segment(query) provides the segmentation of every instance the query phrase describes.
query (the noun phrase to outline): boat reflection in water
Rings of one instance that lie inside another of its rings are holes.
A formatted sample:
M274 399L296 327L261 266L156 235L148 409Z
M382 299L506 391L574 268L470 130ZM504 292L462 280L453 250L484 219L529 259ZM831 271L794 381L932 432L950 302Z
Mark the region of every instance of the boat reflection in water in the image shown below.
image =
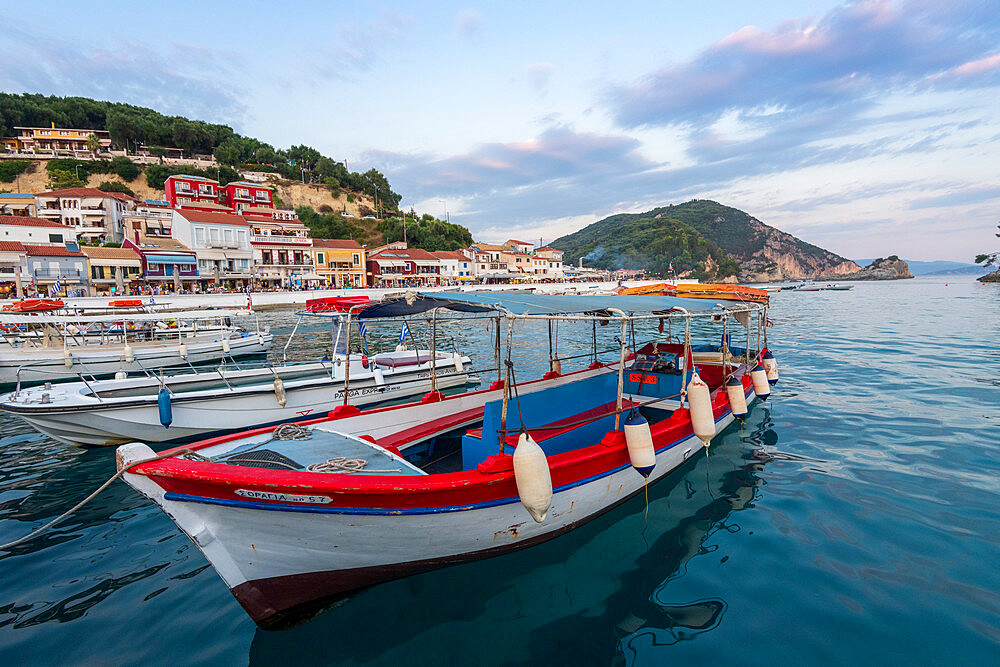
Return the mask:
M706 548L706 541L721 531L739 532L732 513L753 507L765 463L770 459L762 447L778 442L768 410L758 404L751 412L741 434L736 426L715 438L707 456L697 456L649 490L648 519L642 494L557 540L492 559L436 570L362 590L307 623L278 632L257 629L250 653L250 664L271 664L286 656L289 644L297 646L304 661L336 659L345 663L410 663L416 655L426 664L476 656L488 664L494 655L506 663L573 662L585 664L631 661L638 651L691 638L719 626L727 606L714 589L696 600L671 600L670 583L690 567L700 566L696 557L712 552L714 563L727 544ZM573 643L556 640L572 636Z

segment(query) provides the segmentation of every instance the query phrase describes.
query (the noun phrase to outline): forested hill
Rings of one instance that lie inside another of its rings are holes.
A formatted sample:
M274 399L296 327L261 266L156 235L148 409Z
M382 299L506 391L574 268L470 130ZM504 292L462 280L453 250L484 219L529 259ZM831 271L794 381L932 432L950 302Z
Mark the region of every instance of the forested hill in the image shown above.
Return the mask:
M341 188L367 194L381 203L380 209L397 210L401 196L393 191L384 175L374 169L362 173L349 171L343 163L323 155L317 150L306 145L294 145L287 149L279 149L256 139L239 135L229 126L188 119L180 116L166 116L152 109L126 104L94 100L89 98L0 93L0 131L4 137L15 136L14 127L48 127L53 123L58 127L78 129L107 130L114 146L133 150L137 147L148 148L152 155L163 154L163 148L180 148L188 154L213 155L221 165L237 169L273 172L286 179L326 185L335 189Z
M564 251L567 264L583 256L585 264L599 268L640 268L663 274L671 261L677 273L688 272L697 277L719 280L736 277L743 282L758 282L826 276L853 272L860 268L853 262L767 225L740 210L707 200L693 200L682 204L660 207L643 213L614 215L594 223L579 231L553 241L550 245Z

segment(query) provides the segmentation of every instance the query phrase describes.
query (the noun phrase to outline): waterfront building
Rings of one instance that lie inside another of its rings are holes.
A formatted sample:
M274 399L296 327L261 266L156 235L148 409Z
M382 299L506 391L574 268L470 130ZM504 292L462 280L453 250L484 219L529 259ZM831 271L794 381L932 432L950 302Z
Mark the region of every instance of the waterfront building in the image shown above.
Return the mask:
M148 200L125 218L127 232L123 247L131 249L139 255L141 264L141 279L146 285L179 287L194 292L199 278L197 256L192 250L171 235L173 211L165 202Z
M35 195L31 193L8 192L10 193L0 193L0 215L8 215L15 216L32 217L36 216L36 208Z
M366 278L366 253L364 248L356 241L345 239L312 239L312 254L316 272L326 286L338 288L347 287L368 287L368 282Z
M564 277L563 262L563 252L551 247L546 246L538 248L534 251L536 256L542 258L547 261L547 272L549 277L558 279Z
M23 286L23 277L27 274L26 249L22 242L0 240L0 298L11 298L23 296L23 291L19 293L18 286Z
M431 253L441 261L441 277L451 283L468 281L474 279L473 261L466 255L461 252L455 251L435 251Z
M516 253L530 254L533 250L533 244L527 242L516 240L508 240L504 245L504 247Z
M309 235L309 230L292 211L255 206L243 208L242 216L250 225L250 240L253 253L253 270L255 285L265 288L281 288L321 281L321 277L313 271L312 240Z
M123 237L121 221L125 213L134 208L135 200L126 194L113 192L104 192L95 188L83 187L41 192L35 195L37 213L38 217L56 222L76 228L79 240L92 243L113 242L120 242Z
M195 252L198 263L198 281L206 287L246 288L251 277L250 267L253 257L253 251L249 238L250 226L246 219L239 215L228 213L204 211L183 207L172 210L171 236Z
M84 246L79 249L88 259L90 284L92 295L106 295L127 293L142 276L142 264L140 256L132 247L92 247Z
M392 287L422 287L437 286L441 284L441 261L431 253L422 249L408 249L405 243L397 242L381 248L369 254L367 258L368 285L375 288Z
M16 241L27 244L40 245L63 245L67 242L76 241L76 229L72 227L50 220L34 217L0 215L0 241Z
M87 257L80 250L76 242L69 242L63 245L25 245L27 269L26 274L33 284L36 291L39 295L66 296L82 296L87 294L89 289L89 275L87 267Z

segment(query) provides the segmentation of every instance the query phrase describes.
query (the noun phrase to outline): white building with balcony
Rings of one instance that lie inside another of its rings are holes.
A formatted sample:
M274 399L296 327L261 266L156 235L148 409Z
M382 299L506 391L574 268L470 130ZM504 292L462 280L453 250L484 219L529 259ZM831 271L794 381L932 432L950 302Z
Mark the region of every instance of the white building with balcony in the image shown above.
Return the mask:
M243 210L242 216L250 225L250 238L254 259L253 271L256 285L263 287L290 287L296 284L304 284L321 280L314 270L311 240L308 229L295 215L293 211L263 207L250 207Z
M250 284L253 250L250 239L250 225L243 216L226 213L179 208L172 211L171 236L195 252L198 262L198 281L208 286L243 289Z
M121 242L123 238L122 221L124 214L134 208L135 200L124 193L104 192L95 188L71 188L61 190L41 192L35 195L37 217L76 228L78 240L89 242Z

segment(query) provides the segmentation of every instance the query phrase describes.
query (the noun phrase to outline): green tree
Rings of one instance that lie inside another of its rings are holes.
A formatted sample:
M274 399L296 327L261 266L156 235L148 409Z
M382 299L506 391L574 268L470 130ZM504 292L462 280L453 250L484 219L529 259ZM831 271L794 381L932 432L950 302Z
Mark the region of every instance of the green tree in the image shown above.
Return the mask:
M114 192L127 194L132 197L136 196L134 191L126 185L120 182L114 181L105 181L98 185L98 189L104 192Z
M116 156L110 161L111 172L116 174L126 181L132 182L139 174L139 169L135 163L125 156Z
M240 141L234 137L226 140L216 148L213 154L216 159L220 164L232 166L241 162L242 147Z
M95 134L92 133L87 136L87 147L90 152L95 155L100 148L100 142L98 138Z
M81 187L85 186L86 182L79 178L71 171L56 170L49 171L49 180L48 187L52 190L59 190L68 188Z
M984 265L987 269L995 265L1000 265L1000 251L997 252L980 254L976 256L975 263ZM1000 232L994 235L1000 239ZM996 227L1000 230L1000 224Z
M4 160L0 162L0 182L13 182L18 175L25 172L31 163L25 160Z

